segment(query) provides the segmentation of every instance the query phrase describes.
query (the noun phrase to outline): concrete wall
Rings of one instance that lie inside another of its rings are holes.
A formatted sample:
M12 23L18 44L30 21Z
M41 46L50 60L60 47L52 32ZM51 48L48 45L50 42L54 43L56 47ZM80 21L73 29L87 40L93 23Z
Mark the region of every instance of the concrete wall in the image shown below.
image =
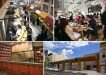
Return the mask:
M59 61L67 59L67 58L64 54L54 53L53 52L52 61L52 62Z

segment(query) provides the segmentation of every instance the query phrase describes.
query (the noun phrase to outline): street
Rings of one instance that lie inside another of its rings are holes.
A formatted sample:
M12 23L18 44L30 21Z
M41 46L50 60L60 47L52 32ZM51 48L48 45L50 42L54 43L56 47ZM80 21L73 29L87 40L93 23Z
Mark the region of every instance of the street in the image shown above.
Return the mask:
M66 72L61 72L49 71L46 70L45 73L45 75L86 75L88 74L78 73Z

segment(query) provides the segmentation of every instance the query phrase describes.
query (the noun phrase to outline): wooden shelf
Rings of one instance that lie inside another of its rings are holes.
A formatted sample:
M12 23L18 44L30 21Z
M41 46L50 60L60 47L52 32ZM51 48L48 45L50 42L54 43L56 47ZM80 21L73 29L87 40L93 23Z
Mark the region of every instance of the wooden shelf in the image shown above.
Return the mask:
M43 50L42 46L38 48L36 47L34 47L34 61L38 63L42 63L43 61Z
M0 44L0 60L3 61L9 61L11 58L11 46L4 45Z

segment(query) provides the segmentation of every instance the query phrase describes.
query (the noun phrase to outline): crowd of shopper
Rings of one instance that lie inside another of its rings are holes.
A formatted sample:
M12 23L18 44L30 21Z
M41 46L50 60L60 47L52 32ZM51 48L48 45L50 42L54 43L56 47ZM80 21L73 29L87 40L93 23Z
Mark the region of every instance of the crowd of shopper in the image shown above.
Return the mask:
M17 5L14 6L9 6L8 11L6 15L10 16L9 17L7 27L8 25L7 30L7 39L5 40L10 41L33 41L31 40L36 41L53 40L52 35L48 36L48 31L46 27L42 25L39 19L40 18L34 15L33 14L37 14L35 13L32 14L32 12L32 11L27 8L26 5L21 5L23 6L19 5L15 6ZM28 4L27 2L26 4Z
M100 13L99 11L99 13L95 13L87 15L83 15L82 13L78 12L78 14L74 16L72 12L64 13L63 13L57 17L55 19L55 40L62 41L77 40L93 40L91 41L96 40L103 40L105 38L106 32L105 34L106 30L105 24L106 22L106 10L104 13ZM100 37L101 36L103 37Z

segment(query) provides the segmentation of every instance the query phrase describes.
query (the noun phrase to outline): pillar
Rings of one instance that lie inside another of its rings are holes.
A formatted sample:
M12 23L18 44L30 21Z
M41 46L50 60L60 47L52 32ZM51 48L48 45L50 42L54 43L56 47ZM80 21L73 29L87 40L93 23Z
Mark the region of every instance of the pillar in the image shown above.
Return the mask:
M57 69L59 69L59 63L57 63Z
M81 61L78 61L78 63L77 67L78 71L81 71Z
M96 60L97 64L97 70L96 68L97 72L100 72L100 57L101 56L97 55L97 62Z
M71 71L72 69L72 62L70 62L70 67L69 67Z

